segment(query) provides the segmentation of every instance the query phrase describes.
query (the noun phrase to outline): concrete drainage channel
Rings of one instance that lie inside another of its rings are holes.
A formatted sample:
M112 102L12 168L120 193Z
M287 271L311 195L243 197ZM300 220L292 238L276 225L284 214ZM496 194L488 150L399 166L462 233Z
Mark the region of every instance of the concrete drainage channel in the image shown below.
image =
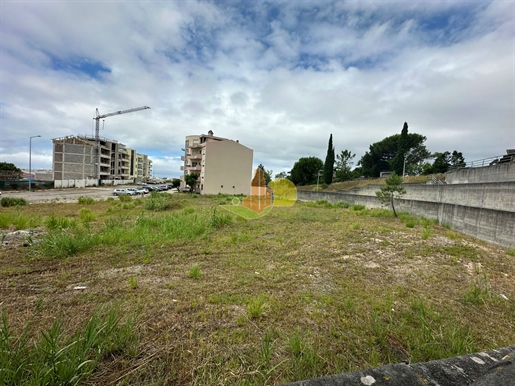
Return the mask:
M364 370L286 384L282 386L381 386L385 385L392 386L509 386L515 386L515 345L495 350L422 363L410 364L395 364Z

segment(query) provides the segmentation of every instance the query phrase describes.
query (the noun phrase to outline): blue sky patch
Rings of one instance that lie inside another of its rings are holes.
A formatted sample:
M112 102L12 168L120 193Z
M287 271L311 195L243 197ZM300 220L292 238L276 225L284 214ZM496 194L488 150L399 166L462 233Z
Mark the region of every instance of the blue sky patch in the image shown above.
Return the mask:
M82 74L95 79L100 79L103 74L108 74L112 72L110 68L107 67L100 62L94 61L90 59L86 58L78 57L67 60L63 59L50 55L51 61L51 66L53 70L67 72L75 74Z

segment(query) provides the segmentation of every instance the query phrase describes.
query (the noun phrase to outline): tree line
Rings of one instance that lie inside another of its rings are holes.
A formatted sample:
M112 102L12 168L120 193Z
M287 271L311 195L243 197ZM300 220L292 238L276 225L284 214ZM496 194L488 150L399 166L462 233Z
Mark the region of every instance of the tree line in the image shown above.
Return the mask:
M350 150L345 149L336 154L333 144L333 136L330 134L325 161L313 156L300 158L294 165L289 173L284 172L277 174L274 178L288 178L296 185L305 185L316 184L318 180L326 184L344 181L362 177L379 177L381 172L395 172L398 176L407 175L423 175L443 173L454 167L465 167L465 160L462 153L456 150L431 153L425 146L426 137L420 134L408 132L408 124L405 122L400 133L392 135L370 145L368 150L361 158L353 169L355 155ZM258 166L264 170L263 165ZM429 160L433 160L432 164Z

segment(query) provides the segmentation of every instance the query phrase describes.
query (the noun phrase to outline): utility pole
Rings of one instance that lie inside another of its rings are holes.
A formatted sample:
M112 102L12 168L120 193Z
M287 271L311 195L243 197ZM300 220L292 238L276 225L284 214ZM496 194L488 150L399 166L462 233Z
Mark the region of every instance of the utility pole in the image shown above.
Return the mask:
M32 178L31 167L31 144L32 138L42 137L40 136L42 135L38 135L36 136L31 136L29 139L29 193L31 190L31 182Z

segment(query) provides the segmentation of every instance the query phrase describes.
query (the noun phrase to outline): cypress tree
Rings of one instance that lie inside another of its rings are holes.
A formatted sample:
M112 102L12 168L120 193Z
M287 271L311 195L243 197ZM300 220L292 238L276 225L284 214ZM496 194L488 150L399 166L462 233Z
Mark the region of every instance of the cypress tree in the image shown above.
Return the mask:
M406 153L410 150L409 147L410 147L408 135L408 124L405 122L399 139L397 152L394 159L392 161L392 169L398 176L402 176L404 163L404 157Z
M330 134L327 153L324 165L324 170L323 174L325 183L327 184L331 184L333 179L334 166L335 160L335 154L332 139L332 134Z

